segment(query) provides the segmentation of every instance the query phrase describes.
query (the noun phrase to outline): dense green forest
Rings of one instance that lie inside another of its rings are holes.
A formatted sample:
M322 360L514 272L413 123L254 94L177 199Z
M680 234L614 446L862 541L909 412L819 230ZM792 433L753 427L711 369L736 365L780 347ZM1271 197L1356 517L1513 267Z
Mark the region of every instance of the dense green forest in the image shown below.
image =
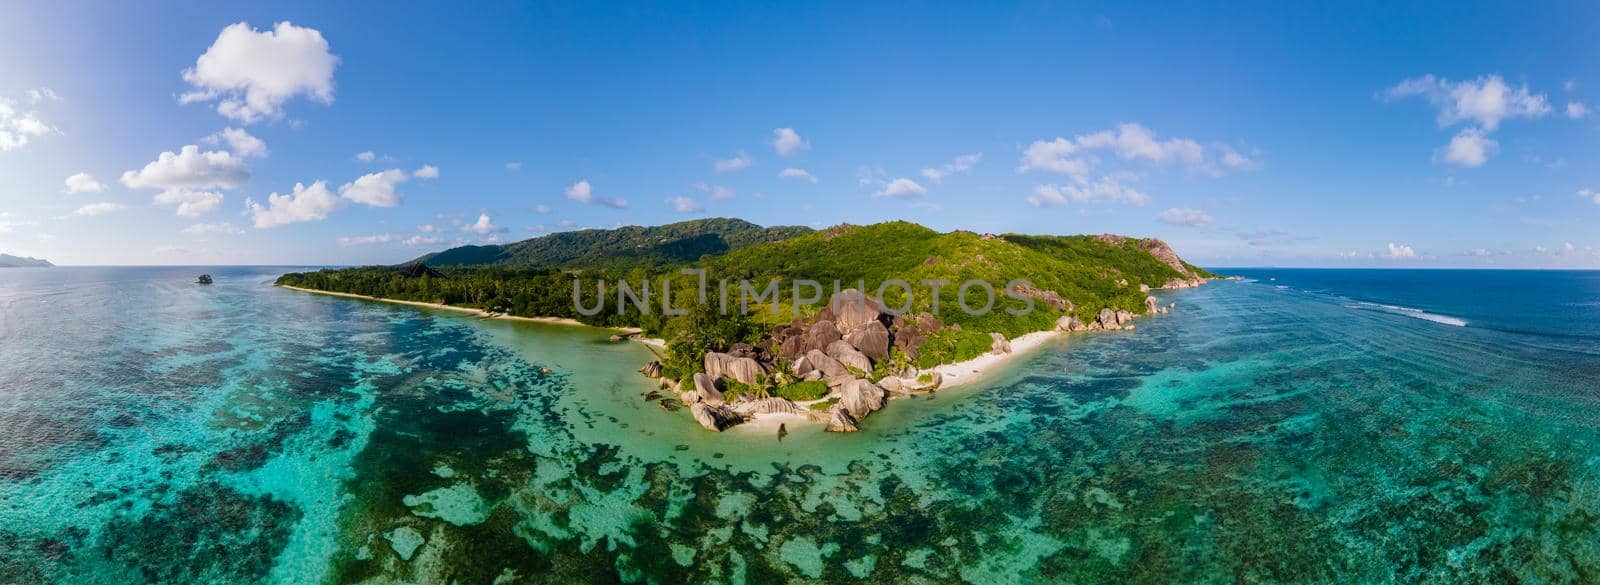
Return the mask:
M819 231L797 228L765 228L735 219L712 219L655 227L569 232L497 247L467 246L422 257L437 273L381 266L286 274L277 283L297 287L476 308L520 316L566 317L597 326L635 327L668 340L679 370L693 370L695 356L736 343L756 341L772 328L820 311L835 289L860 288L894 311L935 313L949 327L929 337L922 365L972 358L989 348L988 331L1011 336L1052 328L1057 318L1068 312L1090 321L1101 307L1142 313L1146 295L1139 287L1215 276L1178 259L1159 241L1107 236L982 235L964 231L942 233L905 221L862 226L843 225ZM979 280L993 288L993 304L980 313L990 296L984 286L968 286L967 310L959 302L962 283ZM668 317L662 307L663 287L671 290L671 307L689 314ZM646 303L642 308L629 297L619 299L619 280ZM700 305L701 275L684 273L689 268L704 270L706 301ZM1035 294L1007 286L1014 281L1027 281ZM591 316L580 313L579 306L602 309ZM821 287L797 285L798 280L818 281ZM894 278L908 285L879 286ZM1070 307L1050 302L1055 297L1071 302Z

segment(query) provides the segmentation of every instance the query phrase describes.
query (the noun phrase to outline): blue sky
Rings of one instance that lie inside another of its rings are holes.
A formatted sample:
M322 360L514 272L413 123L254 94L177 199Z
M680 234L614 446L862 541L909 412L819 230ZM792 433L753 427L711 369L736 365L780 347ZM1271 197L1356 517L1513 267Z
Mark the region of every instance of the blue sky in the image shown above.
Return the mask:
M356 3L280 4L171 3L157 7L65 1L12 6L0 26L0 250L75 264L394 263L455 244L518 240L560 230L731 215L764 224L826 225L905 219L940 229L1061 234L1110 232L1167 238L1187 258L1206 265L1600 267L1600 7L1593 4L1493 5L1142 5L773 3L626 6Z

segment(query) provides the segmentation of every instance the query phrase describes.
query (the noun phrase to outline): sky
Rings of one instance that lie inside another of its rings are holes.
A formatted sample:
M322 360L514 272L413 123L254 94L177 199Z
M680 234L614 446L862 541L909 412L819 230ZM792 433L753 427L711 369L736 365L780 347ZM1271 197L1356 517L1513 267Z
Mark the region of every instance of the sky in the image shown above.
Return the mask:
M1600 3L1088 3L515 3L84 3L67 0L11 4L0 22L0 251L78 265L395 263L455 245L509 242L565 230L660 224L702 217L738 217L765 225L825 226L907 220L939 229L1043 234L1114 233L1166 239L1185 258L1206 266L1476 267L1597 268L1600 257Z

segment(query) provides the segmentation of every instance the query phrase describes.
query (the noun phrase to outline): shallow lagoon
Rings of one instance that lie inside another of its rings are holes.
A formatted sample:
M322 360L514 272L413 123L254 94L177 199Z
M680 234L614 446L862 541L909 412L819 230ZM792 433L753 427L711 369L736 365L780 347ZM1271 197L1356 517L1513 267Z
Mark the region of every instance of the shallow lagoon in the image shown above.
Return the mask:
M0 582L416 582L727 581L1051 582L1116 579L1146 581L1594 580L1600 577L1600 475L1596 436L1600 343L1581 332L1532 332L1452 325L1359 305L1389 301L1297 288L1294 275L1169 293L1180 308L1168 317L1141 320L1135 332L1066 337L977 384L891 405L849 436L798 426L781 442L769 431L712 434L640 397L652 385L632 371L650 355L642 344L609 344L606 331L505 321L294 292L267 286L280 269L212 269L217 285L193 286L191 269L28 269L0 276Z

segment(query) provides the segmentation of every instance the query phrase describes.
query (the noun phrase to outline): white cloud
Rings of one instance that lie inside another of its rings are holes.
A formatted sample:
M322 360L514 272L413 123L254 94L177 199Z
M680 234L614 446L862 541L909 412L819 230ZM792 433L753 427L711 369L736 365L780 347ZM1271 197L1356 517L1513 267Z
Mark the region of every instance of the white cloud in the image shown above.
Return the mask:
M52 101L59 101L62 99L50 88L44 86L39 88L31 89L27 91L31 103L36 105L42 102Z
M396 189L397 185L410 179L404 170L389 169L378 173L366 174L352 182L342 185L338 190L340 197L359 203L375 207L395 207L401 204L401 198Z
M277 119L283 116L282 105L292 98L301 95L323 103L331 103L334 98L333 74L339 59L329 52L329 45L319 31L283 21L269 31L257 31L244 21L224 28L211 46L197 60L195 66L183 72L183 79L193 86L193 90L181 96L182 103L217 101L216 112L247 125L264 119Z
M537 214L548 214L551 212L551 208L543 204L539 204L534 207L534 212Z
M777 176L780 178L784 178L802 180L812 183L816 183L818 179L807 171L800 168L789 167L779 172Z
M572 220L561 220L556 223L556 227L563 228L570 228L576 225Z
M773 138L770 143L776 152L781 156L788 157L799 152L810 148L809 142L796 133L792 128L778 128L773 130Z
M704 207L698 202L690 197L679 196L667 199L668 204L675 212L682 213L699 213L704 211Z
M1194 209L1182 208L1170 208L1158 215L1158 220L1171 225L1195 227L1214 223L1214 218L1203 211Z
M1586 105L1580 102L1570 102L1566 105L1565 112L1566 116L1570 119L1580 119L1588 115L1588 109Z
M441 229L432 224L423 224L416 227L417 231L425 233L436 233Z
M393 242L396 238L393 234L380 234L378 235L362 236L340 237L336 239L336 243L340 246L344 247L370 245L384 244Z
M1585 188L1580 190L1576 194L1578 197L1592 200L1596 205L1600 205L1600 191L1598 191L1593 189Z
M735 196L735 192L731 189L720 185L712 185L705 183L697 183L693 185L695 189L708 194L711 200L721 200L731 198Z
M18 150L26 146L32 137L44 136L55 132L53 128L38 118L36 114L31 112L19 113L12 102L4 98L0 98L0 152Z
M1022 162L1017 169L1018 172L1040 171L1057 173L1077 177L1085 177L1089 174L1090 165L1088 161L1074 156L1080 150L1077 144L1064 138L1058 137L1051 141L1036 140L1025 149Z
M241 235L245 232L228 222L220 222L216 223L201 223L193 224L181 230L182 234L193 236L220 235Z
M490 215L481 212L475 223L461 227L462 231L481 235L485 235L502 231L501 227L492 224Z
M124 172L119 181L127 187L137 189L161 189L154 202L161 204L178 204L178 215L193 216L213 211L224 198L216 189L233 189L241 186L250 179L250 169L240 157L225 151L201 151L197 145L185 145L178 153L164 152L140 170Z
M750 167L754 161L743 151L739 151L733 158L727 159L717 159L713 160L713 166L715 171L719 173L729 172L741 170Z
M213 191L171 188L158 193L154 198L155 203L165 205L177 205L176 214L183 217L196 217L217 210L224 198L223 194Z
M523 163L519 161L512 161L505 164L505 169L510 172L517 172L522 169Z
M70 194L89 193L99 193L107 190L107 186L101 183L86 172L80 172L65 179L66 193Z
M402 244L409 246L438 245L445 242L445 238L424 236L411 236L403 240Z
M1098 181L1081 185L1072 185L1060 186L1052 184L1035 186L1033 194L1026 200L1035 207L1053 206L1068 203L1122 203L1142 206L1149 201L1148 196L1137 190L1126 186L1113 177L1102 177Z
M1075 136L1072 140L1060 136L1050 141L1038 140L1026 147L1016 171L1020 173L1039 171L1066 175L1082 185L1090 182L1091 170L1101 162L1096 153L1103 151L1112 153L1124 161L1154 165L1180 164L1192 171L1198 171L1218 177L1229 171L1250 170L1257 166L1256 162L1228 145L1218 144L1209 150L1195 140L1184 138L1161 139L1152 131L1136 123L1120 123L1113 129Z
M1443 128L1464 121L1471 121L1486 131L1494 131L1503 120L1521 117L1536 118L1550 113L1551 109L1544 94L1533 94L1525 84L1518 89L1510 86L1498 75L1482 76L1475 80L1456 82L1430 75L1406 80L1384 91L1383 96L1391 100L1414 96L1423 97L1438 109L1437 123Z
M250 134L244 129L228 127L223 130L203 139L205 143L215 145L226 142L232 153L240 157L264 157L270 154L264 141Z
M1387 246L1387 257L1393 259L1408 259L1416 257L1416 252L1410 245L1400 245L1390 242Z
M125 208L121 204L110 202L100 202L83 205L73 212L73 215L86 216L95 216L109 213Z
M944 178L950 175L960 173L970 173L971 169L981 160L982 152L957 156L949 162L936 168L931 167L922 169L921 175L933 183L941 183Z
M908 178L898 178L891 181L880 191L873 195L877 197L906 198L920 196L926 194L926 188L914 181Z
M413 176L418 179L437 179L439 176L439 170L436 166L430 165L424 165L413 172Z
M1569 255L1575 253L1576 249L1575 245L1569 242L1563 243L1562 253L1565 255Z
M265 206L250 199L245 200L247 211L252 216L255 228L268 229L293 223L320 220L324 219L341 205L341 200L328 189L325 181L318 180L308 187L298 183L294 186L293 193L286 195L275 193L269 195Z
M1495 154L1498 149L1498 142L1487 137L1483 130L1469 126L1456 134L1445 147L1435 152L1434 160L1466 167L1477 167L1483 165L1489 157Z
M587 180L581 180L568 188L565 192L566 197L571 200L586 204L595 204L620 209L628 207L627 201L622 199L602 198L594 197L592 187Z
M361 162L372 162L376 160L377 156L374 152L369 150L358 153L354 157Z

